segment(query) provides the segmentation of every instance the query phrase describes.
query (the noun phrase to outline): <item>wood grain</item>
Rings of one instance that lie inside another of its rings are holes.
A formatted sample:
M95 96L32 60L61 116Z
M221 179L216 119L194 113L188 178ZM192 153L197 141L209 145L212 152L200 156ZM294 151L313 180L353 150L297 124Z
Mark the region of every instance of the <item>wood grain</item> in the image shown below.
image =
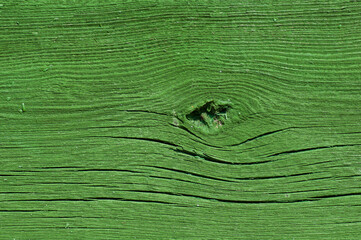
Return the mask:
M0 239L293 239L359 239L361 232L361 8L361 1L217 1L154 1L90 1L8 0L0 3Z

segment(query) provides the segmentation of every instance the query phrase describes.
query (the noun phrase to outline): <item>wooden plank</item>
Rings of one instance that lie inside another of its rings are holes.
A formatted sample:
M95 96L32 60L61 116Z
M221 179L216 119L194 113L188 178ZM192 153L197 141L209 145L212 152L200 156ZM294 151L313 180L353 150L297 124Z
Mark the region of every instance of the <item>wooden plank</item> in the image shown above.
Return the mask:
M89 1L9 0L0 3L0 239L314 239L359 239L361 207L361 103L361 6L360 1L214 1Z

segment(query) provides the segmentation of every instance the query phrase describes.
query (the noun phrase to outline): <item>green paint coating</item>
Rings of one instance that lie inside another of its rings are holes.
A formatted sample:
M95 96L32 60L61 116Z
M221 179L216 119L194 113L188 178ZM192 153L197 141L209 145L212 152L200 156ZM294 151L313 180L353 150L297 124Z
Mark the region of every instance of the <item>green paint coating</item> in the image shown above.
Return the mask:
M359 1L263 1L207 0L203 1L141 0L128 1L72 0L7 0L0 3L0 239L258 239L360 239L361 190L361 84L361 5Z

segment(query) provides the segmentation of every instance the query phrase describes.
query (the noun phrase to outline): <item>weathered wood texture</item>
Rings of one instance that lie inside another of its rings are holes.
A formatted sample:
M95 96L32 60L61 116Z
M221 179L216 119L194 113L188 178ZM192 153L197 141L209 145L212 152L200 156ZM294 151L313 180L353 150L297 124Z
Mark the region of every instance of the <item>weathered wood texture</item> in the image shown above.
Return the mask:
M301 239L360 239L361 229L361 1L355 1L148 1L2 0L0 6L0 239Z

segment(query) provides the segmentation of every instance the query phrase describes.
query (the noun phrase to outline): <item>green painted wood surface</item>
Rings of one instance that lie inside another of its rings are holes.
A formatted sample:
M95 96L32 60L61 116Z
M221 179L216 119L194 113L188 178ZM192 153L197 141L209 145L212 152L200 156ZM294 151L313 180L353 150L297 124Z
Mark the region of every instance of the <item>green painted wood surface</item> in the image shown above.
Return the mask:
M1 0L0 5L0 239L276 239L361 239L361 1L234 1L149 1Z

